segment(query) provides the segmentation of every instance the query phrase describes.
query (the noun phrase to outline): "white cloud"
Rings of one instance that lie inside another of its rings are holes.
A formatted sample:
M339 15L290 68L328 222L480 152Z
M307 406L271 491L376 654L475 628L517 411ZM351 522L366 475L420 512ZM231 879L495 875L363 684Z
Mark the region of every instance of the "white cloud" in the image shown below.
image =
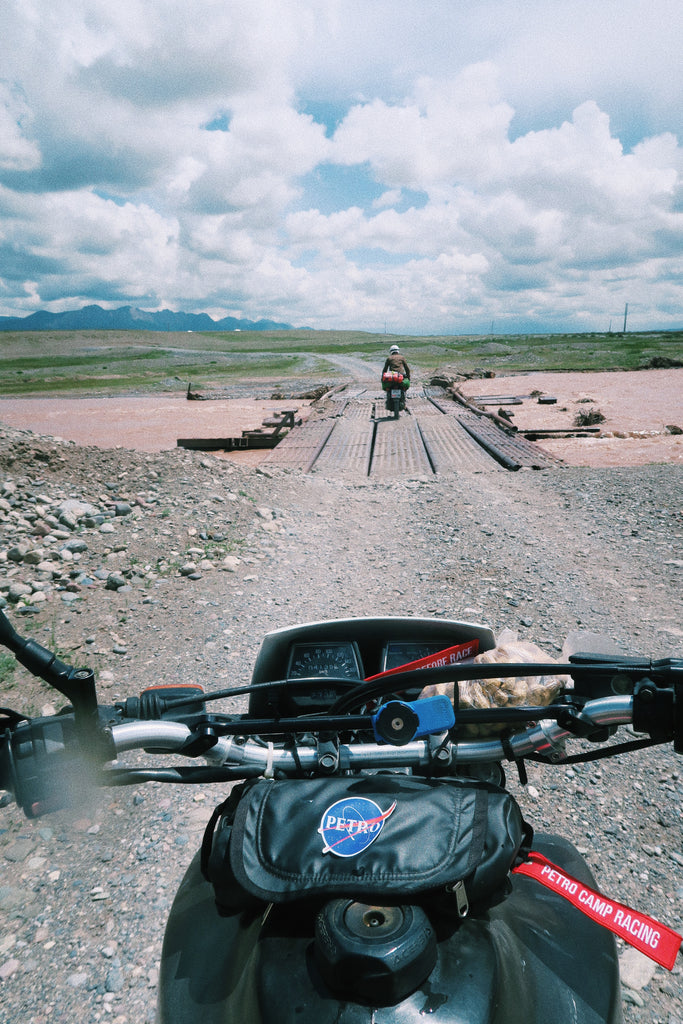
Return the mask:
M40 272L42 302L60 297L68 289L76 296L92 296L92 281L112 296L148 296L154 283L174 274L178 256L178 224L166 219L144 204L137 206L128 203L121 206L92 194L80 191L40 197L28 196L12 201L12 218L5 222L2 242L22 254L21 264L15 259L16 280L20 295L29 294L35 298L35 275ZM0 211L7 209L1 196Z
M673 71L678 66L683 13L679 0L652 0L645 8L641 0L563 0L562 4L539 0L485 0L465 5L446 0L372 0L342 0L312 5L319 17L317 46L298 55L299 75L308 91L317 89L320 95L344 95L354 98L380 97L391 102L405 94L416 79L426 73L440 79L452 78L469 65L491 60L499 70L504 96L526 123L539 110L550 116L569 111L588 98L597 98L601 105L614 106L626 97L628 113L633 116L632 100L647 107L655 131L661 131L664 121L675 133L681 130L679 77Z
M487 178L497 171L507 143L507 134L513 111L499 96L496 69L490 63L466 68L457 78L438 81L422 77L417 83L413 96L398 104L389 104L381 100L352 108L334 135L333 158L342 163L356 163L368 160L380 181L391 187L401 187L428 191L450 189L455 182Z
M401 203L403 194L402 189L394 188L383 192L381 196L374 200L372 205L374 209L391 208Z
M28 105L16 88L12 88L7 82L0 81L0 169L12 171L29 171L40 165L40 148L29 136L31 116Z
M491 0L464 9L448 0L362 0L214 0L106 3L102 0L56 0L47 8L36 0L6 0L0 91L0 293L5 313L97 301L233 312L323 326L373 326L395 317L395 330L487 329L489 323L573 316L576 327L603 326L609 307L630 299L650 322L675 323L682 305L675 264L681 246L679 103L671 84L680 8L670 0L651 0L646 19L637 0L599 5L573 0L559 6L536 0L514 5ZM344 191L324 209L311 182L338 184L344 171ZM312 113L330 103L330 123L319 123Z

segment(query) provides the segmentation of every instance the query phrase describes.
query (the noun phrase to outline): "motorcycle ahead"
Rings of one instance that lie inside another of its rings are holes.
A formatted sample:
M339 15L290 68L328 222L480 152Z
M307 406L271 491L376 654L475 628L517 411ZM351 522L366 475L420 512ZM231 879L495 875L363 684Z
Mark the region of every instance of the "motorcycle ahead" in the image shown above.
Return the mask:
M172 904L163 944L158 1013L160 1024L276 1024L396 1024L430 1018L442 1024L618 1024L622 1020L615 933L671 969L682 938L651 918L599 893L588 866L573 845L558 835L533 832L506 786L501 764L512 761L523 778L525 759L566 765L568 743L582 740L577 758L592 759L666 741L683 753L683 662L576 653L565 663L474 664L471 656L495 651L495 639L488 627L440 619L368 618L319 622L274 631L264 637L248 687L206 693L198 685L152 688L110 707L97 704L93 672L69 667L34 641L20 636L0 611L0 640L29 670L61 692L70 704L60 714L31 720L5 709L0 720L0 781L30 818L64 806L70 779L88 773L102 786L138 785L148 781L191 784L226 783L226 800L217 807ZM465 709L458 704L458 683L498 678L559 677L549 703ZM211 702L249 694L247 714L211 713ZM121 764L121 756L136 749L167 762L146 767ZM640 737L617 745L613 734L629 723ZM167 763L171 753L202 764Z
M382 387L386 394L385 403L386 409L393 413L394 419L398 419L401 408L405 410L406 392L411 383L402 373L395 371L385 371L382 376Z

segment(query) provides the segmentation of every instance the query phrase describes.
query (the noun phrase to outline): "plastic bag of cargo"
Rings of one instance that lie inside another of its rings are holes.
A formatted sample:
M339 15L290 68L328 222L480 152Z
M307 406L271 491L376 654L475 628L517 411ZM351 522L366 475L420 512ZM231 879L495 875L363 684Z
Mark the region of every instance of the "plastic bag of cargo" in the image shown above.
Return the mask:
M521 706L548 706L563 689L573 684L569 676L553 676L506 677L502 674L494 678L458 682L458 707L469 710ZM479 654L466 662L473 664L540 663L555 664L556 660L531 641L518 640L517 634L509 630L503 630L497 638L496 647ZM510 725L489 723L485 725L470 725L465 728L467 735L480 737L510 730ZM453 701L455 682L425 686L419 697L426 697L444 693ZM525 724L519 724L518 731L525 728Z

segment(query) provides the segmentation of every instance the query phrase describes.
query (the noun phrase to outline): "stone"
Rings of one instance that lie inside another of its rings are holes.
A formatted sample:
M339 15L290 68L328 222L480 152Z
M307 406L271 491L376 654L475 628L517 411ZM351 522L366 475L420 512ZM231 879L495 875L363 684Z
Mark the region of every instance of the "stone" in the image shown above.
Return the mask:
M33 548L27 551L24 558L24 563L38 566L44 559L46 553L44 548L39 547L37 548Z
M92 504L78 499L66 499L59 504L56 509L56 513L58 517L67 516L76 520L86 515L95 515L98 511Z
M105 585L105 589L110 590L117 591L126 585L126 579L118 573L110 573L107 577Z
M29 550L29 546L26 544L13 545L8 549L7 556L8 560L14 562L19 563L23 561Z
M103 514L93 515L85 516L82 521L84 526L91 529L101 526L105 522L106 518Z
M70 539L64 546L64 549L71 551L73 553L83 553L88 550L88 546L86 542L79 538Z
M52 539L60 541L65 541L70 539L71 535L70 531L55 529L51 532L50 536Z
M88 983L88 974L85 972L76 972L68 976L67 983L71 988L82 988Z
M20 967L20 962L13 958L6 961L4 964L0 965L0 980L6 980L18 971Z
M623 984L633 991L639 991L646 987L653 977L657 967L654 961L634 948L628 948L619 956L619 964L620 976Z
M61 572L56 563L46 559L38 564L35 569L39 572L52 575Z
M0 910L5 912L19 910L31 903L34 897L31 893L24 889L13 886L0 886Z
M122 991L124 987L124 977L120 963L114 961L112 968L108 971L105 983L105 988L108 993L118 993Z
M6 848L4 853L5 859L11 862L18 863L22 862L30 855L34 848L34 844L32 840L25 838L19 838L12 843Z

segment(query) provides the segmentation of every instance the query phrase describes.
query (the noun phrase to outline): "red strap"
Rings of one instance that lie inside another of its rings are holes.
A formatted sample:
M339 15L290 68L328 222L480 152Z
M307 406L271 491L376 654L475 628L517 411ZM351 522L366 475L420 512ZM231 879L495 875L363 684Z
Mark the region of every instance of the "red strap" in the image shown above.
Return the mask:
M450 647L439 652L394 668L386 670L375 675L367 677L365 681L370 681L406 671L437 667L448 667L456 664L467 658L473 657L478 653L479 643L478 638L473 640Z
M532 877L548 888L565 898L587 916L610 930L641 952L669 970L673 968L683 937L671 929L648 916L635 911L620 903L609 899L570 876L538 852L530 851L527 860L511 870L516 873Z

